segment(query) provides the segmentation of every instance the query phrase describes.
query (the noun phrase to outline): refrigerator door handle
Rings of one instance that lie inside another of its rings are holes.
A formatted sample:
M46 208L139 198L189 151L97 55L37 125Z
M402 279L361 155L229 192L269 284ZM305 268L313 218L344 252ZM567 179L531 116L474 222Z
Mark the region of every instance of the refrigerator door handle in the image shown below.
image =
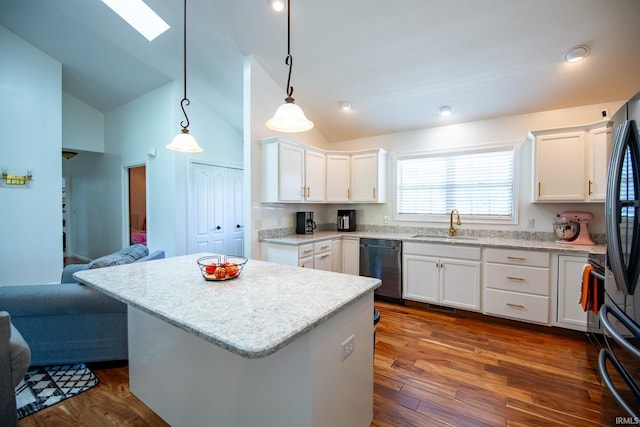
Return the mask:
M628 414L638 420L638 415L628 403L624 399L620 392L618 391L609 374L606 365L606 360L608 359L626 382L637 399L640 399L640 389L628 372L612 353L606 348L600 350L598 357L598 365L604 382L618 403Z
M608 315L611 314L621 322L635 337L640 338L640 326L619 309L615 304L610 305L606 304L603 304L600 309L599 317L604 328L616 342L631 354L640 360L640 350L619 334L619 332L612 326Z

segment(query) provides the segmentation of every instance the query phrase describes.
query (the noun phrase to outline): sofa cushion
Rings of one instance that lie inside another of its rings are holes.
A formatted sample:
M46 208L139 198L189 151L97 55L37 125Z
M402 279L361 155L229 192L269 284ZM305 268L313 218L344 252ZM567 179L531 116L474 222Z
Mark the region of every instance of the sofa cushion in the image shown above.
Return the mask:
M31 361L31 355L29 347L22 336L12 323L11 326L10 348L11 356L12 383L15 389L24 376L30 365Z
M140 244L136 244L125 248L115 253L101 257L89 263L88 268L90 269L131 263L150 254L146 246Z

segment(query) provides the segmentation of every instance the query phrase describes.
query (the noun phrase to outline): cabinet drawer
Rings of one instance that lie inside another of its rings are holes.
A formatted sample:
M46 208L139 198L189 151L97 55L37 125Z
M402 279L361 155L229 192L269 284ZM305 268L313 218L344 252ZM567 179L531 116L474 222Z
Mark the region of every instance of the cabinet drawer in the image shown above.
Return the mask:
M323 241L314 243L313 246L313 250L315 254L319 254L318 253L330 251L332 248L332 241L330 240L326 240L328 241Z
M486 261L491 262L518 265L532 266L545 267L549 267L550 263L550 256L548 252L525 251L513 249L495 249L491 248L485 250Z
M549 322L549 297L520 293L494 289L485 289L485 294L484 309L486 314L496 315L520 320L548 324Z
M469 247L454 245L443 245L409 242L403 242L403 253L436 257L441 258L452 258L461 259L480 260L481 255L481 251L480 247Z
M302 258L307 257L313 255L314 251L314 245L310 243L299 246L298 251L298 258Z
M547 268L520 266L515 266L503 264L485 263L485 287L510 291L528 293L549 296L549 269Z

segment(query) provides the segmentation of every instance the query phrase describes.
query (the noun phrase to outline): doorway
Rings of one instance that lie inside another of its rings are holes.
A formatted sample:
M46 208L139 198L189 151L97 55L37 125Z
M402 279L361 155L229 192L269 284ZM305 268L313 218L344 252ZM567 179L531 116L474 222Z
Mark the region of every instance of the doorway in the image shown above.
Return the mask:
M147 245L146 206L146 165L128 167L128 214L129 222L129 244L140 244Z

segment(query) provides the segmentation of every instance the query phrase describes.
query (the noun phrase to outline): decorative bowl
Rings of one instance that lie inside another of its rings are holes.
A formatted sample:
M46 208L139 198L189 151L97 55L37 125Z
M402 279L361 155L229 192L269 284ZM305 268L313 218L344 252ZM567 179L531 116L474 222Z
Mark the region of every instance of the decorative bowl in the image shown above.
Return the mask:
M237 256L213 255L199 258L197 261L199 268L204 279L208 281L222 281L234 279L238 277L248 260L248 258Z

